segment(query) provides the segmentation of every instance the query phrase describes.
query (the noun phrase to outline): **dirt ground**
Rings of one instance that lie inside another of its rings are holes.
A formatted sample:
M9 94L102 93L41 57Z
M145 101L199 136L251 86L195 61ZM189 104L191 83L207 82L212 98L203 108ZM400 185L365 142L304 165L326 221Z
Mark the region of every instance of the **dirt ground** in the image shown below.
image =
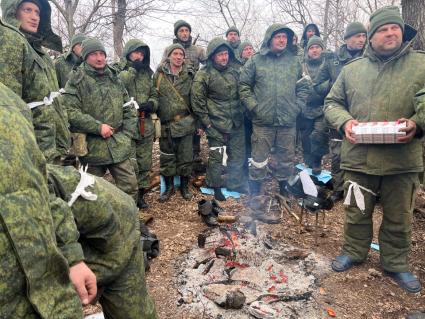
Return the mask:
M315 297L317 302L325 309L329 308L335 311L337 318L388 319L405 318L410 313L417 311L425 311L425 292L413 295L406 293L382 273L379 262L379 253L371 249L367 262L345 273L332 273L321 281L319 290ZM150 272L146 276L151 295L156 303L159 318L186 318L178 306L179 294L176 287L176 275L179 262L184 256L196 243L197 235L207 229L197 214L197 203L200 199L208 197L203 195L193 187L192 189L195 195L191 201L185 202L178 192L169 202L162 204L158 202L159 194L159 189L154 190L147 195L147 200L151 207L148 211L154 218L148 227L159 237L161 247L160 256L152 261ZM343 206L340 202L330 211L326 213L326 226L318 240L319 245L315 246L313 232L305 229L300 233L297 221L288 214L284 214L281 224L267 226L274 238L282 240L305 249L310 249L331 258L338 254L342 243L344 216ZM412 249L410 256L410 263L412 271L420 278L421 282L425 285L425 218L425 214L415 213L413 222ZM228 211L243 214L246 197L242 196L240 200L229 199L221 205ZM375 235L374 242L377 242L377 234L381 218L381 212L378 206L374 215ZM158 171L158 157L156 154L154 164L154 170ZM418 191L421 199L425 198L425 191ZM297 207L294 211L299 212ZM310 221L314 220L312 215Z

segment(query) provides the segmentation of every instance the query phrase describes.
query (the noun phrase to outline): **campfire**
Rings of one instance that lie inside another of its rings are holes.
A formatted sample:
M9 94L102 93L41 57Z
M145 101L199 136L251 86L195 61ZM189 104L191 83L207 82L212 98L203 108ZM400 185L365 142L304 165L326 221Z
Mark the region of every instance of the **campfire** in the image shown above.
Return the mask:
M179 305L184 308L188 318L298 318L321 318L325 316L324 310L317 305L314 299L314 295L317 290L320 278L328 272L329 261L311 251L306 251L280 242L269 235L260 222L254 229L240 222L234 224L213 228L198 236L198 245L192 249L181 263L177 283L181 297L178 301Z

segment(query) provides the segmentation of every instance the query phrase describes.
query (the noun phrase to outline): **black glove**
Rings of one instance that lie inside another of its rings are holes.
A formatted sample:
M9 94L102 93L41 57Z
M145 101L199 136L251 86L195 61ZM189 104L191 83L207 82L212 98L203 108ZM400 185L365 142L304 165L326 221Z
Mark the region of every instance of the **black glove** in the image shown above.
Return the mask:
M149 101L140 105L139 106L139 112L144 112L146 115L151 113L153 112L154 104L152 101Z

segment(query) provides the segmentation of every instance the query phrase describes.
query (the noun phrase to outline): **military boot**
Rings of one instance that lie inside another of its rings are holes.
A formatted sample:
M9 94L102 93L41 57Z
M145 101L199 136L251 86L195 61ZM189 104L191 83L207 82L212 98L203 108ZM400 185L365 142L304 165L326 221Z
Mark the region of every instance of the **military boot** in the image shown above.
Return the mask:
M221 193L221 188L219 187L215 187L213 188L214 190L214 198L219 201L226 201L226 199L222 192Z
M249 180L249 190L250 196L251 198L256 196L260 195L261 187L261 181L253 180Z
M185 176L181 176L181 182L180 191L183 198L188 201L193 197L193 194L190 192L188 184L189 184L189 177Z
M163 194L161 194L159 201L160 202L162 203L168 201L174 193L174 176L164 176L165 184L165 190Z
M144 188L140 188L138 193L138 197L137 206L139 209L148 209L149 207L149 206L146 202L144 198L146 191Z
M203 221L206 225L210 227L214 227L219 225L217 218L213 210L214 209L213 204L212 202L208 200L202 199L202 200L198 202L198 213L201 217Z

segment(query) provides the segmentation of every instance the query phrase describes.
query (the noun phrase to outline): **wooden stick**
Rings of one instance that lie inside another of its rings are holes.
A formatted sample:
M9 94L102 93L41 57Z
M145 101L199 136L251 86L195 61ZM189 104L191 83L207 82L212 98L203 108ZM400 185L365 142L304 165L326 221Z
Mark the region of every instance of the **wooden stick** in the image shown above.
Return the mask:
M233 223L237 221L237 216L229 215L218 215L217 220L219 221L217 222L226 223Z

